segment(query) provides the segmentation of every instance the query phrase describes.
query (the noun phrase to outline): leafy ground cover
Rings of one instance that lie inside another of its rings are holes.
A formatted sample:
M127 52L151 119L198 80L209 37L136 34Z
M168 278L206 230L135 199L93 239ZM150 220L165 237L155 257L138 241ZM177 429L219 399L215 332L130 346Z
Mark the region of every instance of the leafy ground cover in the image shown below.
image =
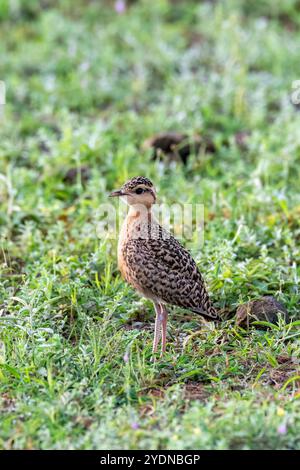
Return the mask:
M0 373L1 405L0 448L86 449L90 448L215 449L300 449L299 285L300 195L300 113L291 100L293 81L300 79L299 45L300 3L292 0L250 3L242 0L220 2L132 1L117 7L113 2L54 0L10 2L3 0L0 7L0 79L6 82L7 95L0 133L0 268ZM174 308L170 315L167 356L154 364L150 361L154 317L151 303L138 297L121 279L116 264L116 240L98 236L99 205L106 202L108 193L133 175L148 175L156 184L161 202L203 203L205 207L205 239L202 247L196 241L188 244L206 278L214 303L228 315L221 325L206 325L195 315ZM153 160L142 142L161 130L203 135L214 143L209 152L202 147L186 163ZM292 323L245 331L230 318L239 304L266 295L273 295L287 307Z

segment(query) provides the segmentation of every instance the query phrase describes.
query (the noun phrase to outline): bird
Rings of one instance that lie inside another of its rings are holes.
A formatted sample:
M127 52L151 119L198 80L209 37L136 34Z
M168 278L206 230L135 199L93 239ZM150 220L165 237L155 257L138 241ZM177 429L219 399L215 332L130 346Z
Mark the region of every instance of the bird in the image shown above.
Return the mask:
M194 260L188 250L184 248L176 238L159 224L153 214L153 207L157 199L157 192L151 180L143 176L136 176L124 183L121 188L112 192L109 197L119 197L129 206L129 210L120 230L118 242L118 267L123 278L128 283L142 295L153 302L156 314L152 352L155 358L160 340L161 342L161 358L166 350L166 340L168 312L166 305L178 306L198 314L211 321L219 321L220 317L210 298L203 278Z

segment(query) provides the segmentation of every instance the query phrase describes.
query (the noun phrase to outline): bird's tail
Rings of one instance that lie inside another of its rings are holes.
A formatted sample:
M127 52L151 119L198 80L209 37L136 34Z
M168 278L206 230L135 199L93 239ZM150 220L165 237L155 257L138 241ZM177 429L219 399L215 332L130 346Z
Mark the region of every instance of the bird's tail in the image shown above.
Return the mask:
M221 321L221 318L215 307L213 305L211 301L207 295L207 298L204 303L203 301L200 306L195 308L193 307L191 310L196 313L200 314L208 320L213 321Z

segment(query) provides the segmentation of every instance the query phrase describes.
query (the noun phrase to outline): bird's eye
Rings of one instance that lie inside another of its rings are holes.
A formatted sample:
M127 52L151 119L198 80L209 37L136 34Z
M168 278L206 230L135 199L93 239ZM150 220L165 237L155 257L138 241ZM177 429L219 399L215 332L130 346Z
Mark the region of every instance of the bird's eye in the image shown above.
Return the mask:
M137 188L135 191L136 194L142 194L144 191L144 189L142 188Z

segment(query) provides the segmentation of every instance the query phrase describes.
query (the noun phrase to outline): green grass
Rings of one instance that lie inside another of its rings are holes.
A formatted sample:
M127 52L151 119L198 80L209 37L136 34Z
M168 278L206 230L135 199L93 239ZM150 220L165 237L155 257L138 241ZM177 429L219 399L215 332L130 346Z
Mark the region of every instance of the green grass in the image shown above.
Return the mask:
M103 448L202 449L300 449L299 285L300 197L300 114L290 102L293 81L300 79L299 45L300 10L296 0L258 2L253 7L243 0L216 2L150 2L130 2L126 13L118 16L111 1L2 1L0 8L0 79L7 83L7 101L0 131L0 267L0 375L1 403L0 448L75 449ZM99 239L96 233L100 204L107 201L107 194L130 177L139 174L150 177L158 187L160 202L203 203L205 207L205 245L188 244L206 279L213 299L218 307L232 313L239 304L264 295L273 295L287 307L293 323L262 330L243 331L230 319L217 326L203 324L198 316L173 308L168 333L168 352L162 361L151 363L154 313L151 303L138 297L121 279L116 265L116 240ZM146 138L163 130L177 130L212 137L217 152L192 155L187 166L152 161L141 145ZM64 181L67 170L83 166L89 167L90 180ZM249 132L246 149L236 144L236 133Z

